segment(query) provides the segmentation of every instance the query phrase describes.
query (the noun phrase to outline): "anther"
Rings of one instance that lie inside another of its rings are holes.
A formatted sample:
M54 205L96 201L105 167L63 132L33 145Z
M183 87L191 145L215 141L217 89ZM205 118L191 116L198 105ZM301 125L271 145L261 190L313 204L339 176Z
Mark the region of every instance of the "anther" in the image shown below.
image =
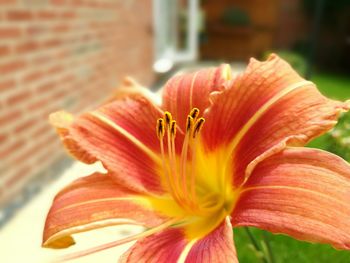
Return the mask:
M205 120L203 117L201 118L200 118L196 121L193 132L193 138L195 138L198 134L202 128L204 124Z
M186 132L190 132L192 130L194 122L193 118L189 115L187 116L186 127Z
M164 114L164 115L165 124L168 128L172 120L172 116L170 112L166 111Z
M172 138L175 138L176 134L176 128L177 130L176 121L172 120L174 121L171 121L170 128L170 133Z
M160 117L157 121L156 131L157 135L158 138L161 139L164 137L165 131L164 120L161 118Z
M200 112L198 108L193 108L190 113L189 115L194 119L196 119L198 117L199 113Z

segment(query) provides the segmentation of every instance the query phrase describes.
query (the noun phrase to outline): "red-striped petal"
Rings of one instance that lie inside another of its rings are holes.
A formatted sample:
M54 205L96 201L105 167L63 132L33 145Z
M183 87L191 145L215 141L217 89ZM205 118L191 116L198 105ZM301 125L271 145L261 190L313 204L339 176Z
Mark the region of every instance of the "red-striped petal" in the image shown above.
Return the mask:
M241 196L232 214L232 221L234 226L253 226L277 233L287 234L297 239L313 242L327 243L339 249L350 249L350 165L340 158L332 154L320 150L304 148L287 148L287 149L269 158L258 164L241 192Z
M185 263L216 263L229 262L233 263L238 262L236 251L233 238L233 233L231 224L228 218L220 226L211 233L202 239L194 243L190 250L186 259Z
M137 191L144 192L163 193L161 182L159 175L160 173L161 161L159 151L159 141L156 135L156 120L163 114L153 103L141 96L135 96L133 100L127 98L122 100L117 100L101 107L95 111L84 114L76 118L69 127L69 132L70 138L82 149L97 160L101 161L105 167L118 183Z
M121 263L129 263L133 262L144 263L173 262L177 262L186 246L187 242L184 236L183 231L179 228L170 228L161 232L142 239L136 242L122 257L119 261Z
M70 113L63 111L59 111L51 114L50 113L49 120L52 126L55 127L58 134L63 144L70 155L80 161L89 164L91 164L97 161L95 157L94 157L81 147L79 145L77 141L72 138L70 131L70 127L74 121L74 117Z
M182 129L185 127L187 116L192 108L196 107L202 112L210 105L209 96L211 92L222 90L225 82L231 78L231 71L229 66L225 64L217 68L210 68L191 73L187 73L172 77L166 84L163 90L163 96L162 100L163 105L162 108L172 113L175 119Z
M91 175L77 180L59 192L55 198L47 217L43 237L43 246L53 248L64 248L73 245L74 241L71 235L76 233L85 231L110 225L125 224L136 224L151 227L158 225L163 222L165 218L158 215L152 211L151 207L147 207L143 205L143 197L136 194L122 187L114 182L108 174L95 173Z
M178 228L170 228L161 232L140 240L123 255L119 262L122 263L133 262L144 263L173 262L200 263L238 262L235 247L233 241L233 233L231 224L228 219L223 222L214 230L202 239L196 240L187 240L184 229Z
M313 83L304 81L285 61L273 54L266 62L251 61L246 71L234 80L229 88L215 97L213 104L205 116L206 122L202 132L204 143L211 150L223 147L227 148L228 156L233 159L234 175L234 185L240 185L253 169L256 164L268 156L283 149L287 145L304 145L313 138L327 131L334 125L339 114L343 110L348 109L349 105L329 100L320 94Z

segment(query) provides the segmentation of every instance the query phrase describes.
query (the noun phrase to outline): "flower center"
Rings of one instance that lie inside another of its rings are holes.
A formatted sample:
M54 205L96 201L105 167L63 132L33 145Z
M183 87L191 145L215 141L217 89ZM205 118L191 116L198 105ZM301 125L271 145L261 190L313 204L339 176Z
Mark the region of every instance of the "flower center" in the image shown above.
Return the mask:
M164 117L157 120L156 132L159 139L162 161L162 173L164 184L174 203L168 203L168 207L161 205L160 210L168 214L174 213L170 209L178 210L177 214L182 214L188 219L198 223L198 220L209 219L213 226L218 222L231 213L234 203L234 195L232 192L231 183L224 180L231 180L225 175L229 172L221 162L223 156L221 152L209 153L205 152L200 137L200 132L205 122L204 118L199 116L199 110L195 108L190 111L187 117L185 129L180 129L170 113L165 111ZM184 136L181 151L176 151L175 146L179 146L175 142L177 130L185 135Z

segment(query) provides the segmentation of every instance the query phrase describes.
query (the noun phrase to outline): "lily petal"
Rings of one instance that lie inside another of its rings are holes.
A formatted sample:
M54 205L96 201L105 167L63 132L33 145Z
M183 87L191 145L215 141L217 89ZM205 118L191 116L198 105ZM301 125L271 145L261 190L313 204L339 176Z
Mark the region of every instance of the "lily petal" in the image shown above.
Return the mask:
M78 145L77 141L73 139L70 133L70 127L74 121L74 117L70 113L63 111L60 111L50 114L49 119L51 125L55 127L58 134L68 153L74 158L84 163L91 164L97 161L95 157L92 156Z
M339 249L350 249L350 165L337 156L320 150L305 148L288 148L283 151L266 159L257 165L248 181L242 189L241 196L232 214L232 222L234 226L253 226L277 233L287 234L297 239L313 242L327 243Z
M222 223L218 228L208 235L202 239L194 243L186 258L186 263L216 263L227 262L238 263L235 246L233 240L233 233L231 224L229 218L226 218L225 222Z
M203 139L208 149L214 149L220 147L226 147L229 158L233 158L234 176L234 185L240 185L249 175L257 163L278 150L282 150L287 145L304 145L313 138L320 135L333 127L340 112L348 109L349 105L330 100L320 94L314 84L303 79L284 61L275 55L271 55L267 61L261 62L252 59L246 71L232 82L232 85L214 98L214 102L205 116L206 124L203 128ZM265 154L269 150L271 154Z
M170 228L163 231L153 235L144 238L138 241L121 257L119 261L120 263L135 262L142 263L173 262L177 262L186 246L186 242L183 231L179 228Z
M238 262L235 249L233 242L233 233L231 225L227 217L227 219L208 235L201 239L197 240L187 240L184 229L178 228L171 228L140 240L123 255L119 262L123 263L130 262L148 263L167 262L205 263Z
M161 224L165 218L162 216L158 216L144 200L142 196L136 194L116 184L108 174L93 173L92 175L78 179L58 193L54 200L47 217L43 235L43 246L51 248L65 248L74 244L74 239L70 236L73 234L90 230L111 225L126 224L134 224L152 227Z
M87 152L97 160L101 161L104 166L118 182L118 183L137 191L144 192L163 193L159 170L161 166L161 161L159 151L159 142L157 138L155 129L157 118L162 117L162 112L151 102L143 97L139 96L131 100L129 99L117 100L101 107L95 111L84 114L76 118L69 127L70 139L74 141L82 149Z
M231 78L231 70L228 64L224 64L219 67L206 69L191 73L182 74L171 78L166 84L163 90L162 97L162 108L172 113L180 127L185 127L187 116L192 108L196 107L202 112L210 105L209 98L210 93L222 90L225 82Z

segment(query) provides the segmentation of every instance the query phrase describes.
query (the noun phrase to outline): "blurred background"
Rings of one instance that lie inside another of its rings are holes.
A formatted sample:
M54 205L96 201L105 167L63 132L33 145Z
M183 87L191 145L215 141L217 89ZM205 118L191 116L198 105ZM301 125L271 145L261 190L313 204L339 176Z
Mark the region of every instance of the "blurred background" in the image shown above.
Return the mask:
M48 114L62 108L75 114L92 108L109 96L126 75L131 76L144 85L156 91L174 72L193 69L225 62L233 65L233 70L242 71L251 56L263 60L270 52L276 52L290 63L302 76L315 82L325 95L341 100L350 99L350 0L344 0L160 0L0 0L0 237L8 235L21 224L25 224L24 216L30 217L37 212L44 218L54 193L45 197L45 192L62 178L62 174L69 174L73 161L66 156L58 138L48 123ZM349 262L349 252L338 252L327 246L306 244L281 236L268 235L278 257L275 262ZM350 116L344 115L335 129L310 145L332 151L346 159L350 160ZM237 231L238 254L242 262L259 262L252 249L248 247L246 233ZM30 205L34 198L38 210L33 211ZM254 229L253 233L259 237L263 232ZM46 202L46 206L40 206L40 202ZM41 231L42 221L37 228Z

